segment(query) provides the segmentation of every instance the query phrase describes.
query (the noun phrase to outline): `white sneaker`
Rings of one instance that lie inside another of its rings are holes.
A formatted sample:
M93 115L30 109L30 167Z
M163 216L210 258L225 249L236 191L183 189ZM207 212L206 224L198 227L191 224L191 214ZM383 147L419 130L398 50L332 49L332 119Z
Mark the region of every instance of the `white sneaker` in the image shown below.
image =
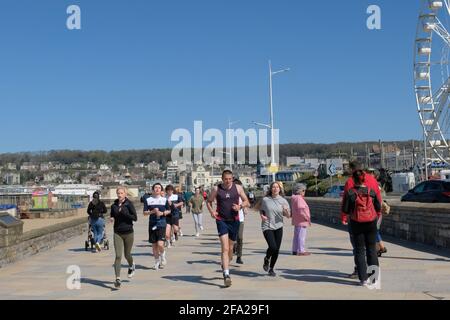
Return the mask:
M161 265L163 266L167 265L167 261L165 255L165 254L161 256Z
M201 234L197 233L196 232L195 237L199 237L200 235Z
M204 227L202 226L200 226L200 230L203 231L204 229Z
M153 269L157 271L160 269L161 264L160 260L156 261L155 260L155 264L153 268Z
M179 229L179 234L182 238L183 236L183 234L181 229Z
M171 248L172 247L172 243L173 242L169 241L167 243L167 248Z

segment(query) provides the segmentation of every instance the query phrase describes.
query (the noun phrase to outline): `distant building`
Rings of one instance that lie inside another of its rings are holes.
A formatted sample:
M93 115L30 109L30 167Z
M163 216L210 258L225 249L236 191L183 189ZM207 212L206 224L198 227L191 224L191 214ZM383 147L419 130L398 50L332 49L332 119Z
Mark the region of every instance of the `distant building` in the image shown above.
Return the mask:
M94 163L90 162L88 162L86 166L87 169L90 170L96 170L97 168L97 167Z
M3 177L3 179L7 185L20 185L20 174L16 173L6 173Z
M54 188L53 194L56 195L70 195L87 196L92 197L92 194L96 191L101 190L101 186L99 185L81 184L60 184Z
M61 173L57 172L50 172L48 173L44 173L44 181L47 182L57 182L59 180L63 180L63 177Z
M50 166L49 163L41 163L40 166L40 171L45 172L43 171L48 171L50 170Z
M160 170L160 164L154 161L150 163L147 166L147 170L150 172L155 172Z
M170 181L172 182L170 183L178 183L178 175L179 167L177 163L178 162L168 162L166 172L166 179Z
M101 164L100 166L100 170L105 171L109 171L112 169L106 164Z
M13 171L17 170L17 165L14 163L10 163L6 164L6 170L15 170Z
M20 170L23 171L29 171L33 172L38 170L38 165L34 163L29 162L25 162L20 166Z

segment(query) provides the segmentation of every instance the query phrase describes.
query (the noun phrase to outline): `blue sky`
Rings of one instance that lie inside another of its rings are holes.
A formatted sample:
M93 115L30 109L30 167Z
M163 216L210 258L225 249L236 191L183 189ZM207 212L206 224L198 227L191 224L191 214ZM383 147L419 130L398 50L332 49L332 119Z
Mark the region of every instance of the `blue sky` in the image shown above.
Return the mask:
M268 122L268 59L272 60L275 69L290 67L291 72L274 76L275 127L280 128L280 143L331 143L339 141L388 140L404 140L421 137L414 96L412 75L413 47L420 0L331 0L315 1L293 0L158 0L0 0L0 102L3 137L0 144L0 152L32 151L58 149L107 150L137 149L175 146L170 140L171 132L179 127L193 130L193 120L203 120L205 128L225 129L228 117L241 121L238 126L245 129L252 127L251 121ZM372 32L366 28L366 9L372 3L382 8L382 30ZM82 15L82 30L71 31L66 28L67 7L72 4L80 5Z

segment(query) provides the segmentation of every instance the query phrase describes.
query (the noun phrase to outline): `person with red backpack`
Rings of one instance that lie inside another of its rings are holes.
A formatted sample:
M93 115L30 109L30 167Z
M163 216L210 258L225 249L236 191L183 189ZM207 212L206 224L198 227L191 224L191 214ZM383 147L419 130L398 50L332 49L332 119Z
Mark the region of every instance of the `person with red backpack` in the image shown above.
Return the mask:
M348 221L348 217L343 211L343 206L346 201L347 192L351 189L355 187L355 183L352 176L347 181L344 188L344 194L342 199L341 210L341 221L343 225L347 225L351 243L353 250L353 254L355 262L354 261L355 265L353 273L349 277L353 279L358 278L358 271L356 265L356 256L352 230L351 229L351 225ZM374 190L380 203L382 203L382 198L380 190L378 186L377 180L371 175L367 175L365 178L364 185ZM352 161L349 165L350 171L351 169L351 174L359 170L363 170L363 166L360 162L356 161Z
M355 260L361 285L368 287L372 285L368 280L367 266L379 266L376 247L377 221L381 208L381 203L375 190L366 184L366 173L362 170L355 170L352 176L354 182L354 186L348 190L344 196L344 201L342 209L345 214L349 216L351 228L355 249Z

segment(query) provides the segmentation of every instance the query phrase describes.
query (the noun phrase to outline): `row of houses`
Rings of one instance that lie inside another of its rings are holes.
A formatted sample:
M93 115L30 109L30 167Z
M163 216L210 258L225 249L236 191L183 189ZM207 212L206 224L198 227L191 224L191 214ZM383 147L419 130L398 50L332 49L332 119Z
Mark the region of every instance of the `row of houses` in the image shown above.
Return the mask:
M29 162L25 162L20 165L13 163L8 163L2 166L0 166L0 170L11 171L27 171L31 172L62 171L73 169L93 170L97 170L108 171L112 170L112 166L108 164L103 164L97 165L91 162L84 163L80 163L76 162L69 164L64 164L56 162L35 163ZM123 164L118 165L118 170L122 171L131 168L141 169L145 169L150 172L151 171L156 171L160 170L161 165L154 161L147 164L143 163L136 163L131 166L127 166Z

